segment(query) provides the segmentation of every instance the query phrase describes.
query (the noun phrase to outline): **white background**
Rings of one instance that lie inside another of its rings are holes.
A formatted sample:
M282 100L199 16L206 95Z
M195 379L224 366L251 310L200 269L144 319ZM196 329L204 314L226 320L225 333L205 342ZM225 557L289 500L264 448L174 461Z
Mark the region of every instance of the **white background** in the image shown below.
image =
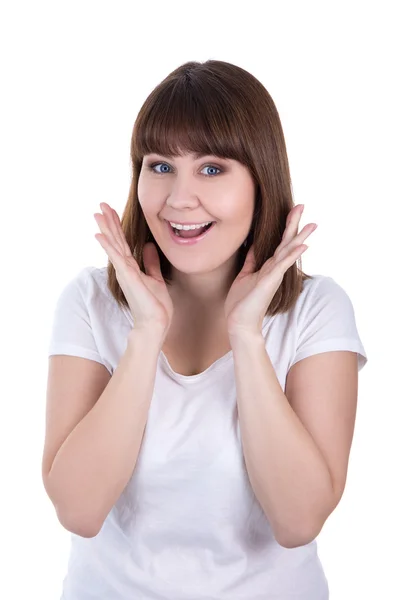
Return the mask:
M319 225L302 260L306 273L330 275L347 291L354 305L357 326L370 361L360 375L357 419L345 494L318 537L319 553L331 588L331 600L399 598L399 425L398 344L399 332L398 267L399 213L399 21L395 17L396 2L284 2L144 2L71 0L67 2L3 2L0 13L1 119L1 366L1 545L5 554L1 565L0 598L58 600L66 571L70 534L61 527L40 478L44 436L48 341L55 302L63 286L85 265L105 266L108 257L94 236L99 230L93 216L104 200L121 214L127 198L130 180L129 141L136 115L148 94L169 72L187 60L220 59L240 65L261 80L276 103L285 133L296 203L305 203L302 223L315 222Z

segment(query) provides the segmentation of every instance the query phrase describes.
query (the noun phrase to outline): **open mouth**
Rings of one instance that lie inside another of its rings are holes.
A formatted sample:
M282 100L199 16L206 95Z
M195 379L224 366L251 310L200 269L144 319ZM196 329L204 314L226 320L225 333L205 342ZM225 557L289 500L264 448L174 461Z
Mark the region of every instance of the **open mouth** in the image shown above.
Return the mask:
M207 231L213 226L215 222L212 222L207 225L203 227L197 229L185 230L180 230L171 226L171 228L174 234L175 235L184 239L192 239L198 237Z
M216 220L207 225L198 229L190 230L178 230L172 227L169 221L166 221L166 224L169 230L169 232L173 241L180 245L184 245L188 246L191 245L196 244L206 238L210 231L216 224Z

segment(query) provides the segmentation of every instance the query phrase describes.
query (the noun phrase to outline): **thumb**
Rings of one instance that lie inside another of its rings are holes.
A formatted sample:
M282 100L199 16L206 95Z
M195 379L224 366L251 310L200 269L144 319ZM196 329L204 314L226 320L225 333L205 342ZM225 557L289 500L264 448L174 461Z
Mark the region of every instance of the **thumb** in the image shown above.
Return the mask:
M243 277L249 274L254 273L256 263L255 259L254 250L254 243L249 249L246 256L243 266L240 272L239 273L238 277Z
M159 281L164 281L161 271L160 262L158 252L156 247L153 242L147 242L143 248L143 261L145 269L145 273L150 276Z

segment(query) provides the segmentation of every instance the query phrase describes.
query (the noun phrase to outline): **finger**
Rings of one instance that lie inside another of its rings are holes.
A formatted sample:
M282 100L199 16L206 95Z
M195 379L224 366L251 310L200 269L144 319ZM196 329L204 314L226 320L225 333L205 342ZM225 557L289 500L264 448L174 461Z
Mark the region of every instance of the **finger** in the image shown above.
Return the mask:
M300 244L302 244L317 227L318 226L316 223L312 223L306 225L295 237L284 246L280 245L274 255L276 257L280 260L284 257Z
M122 246L124 250L127 255L131 256L132 254L131 248L127 242L125 235L122 228L121 222L117 213L114 210L114 217L116 221L117 230L119 234Z
M282 247L286 245L297 235L298 229L302 214L304 206L299 204L300 208L297 206L291 210L287 218L287 224L286 228L282 237L282 241L280 245Z
M308 248L308 246L304 244L300 244L302 245L295 247L292 251L287 254L287 256L278 263L282 276L283 276L288 269L293 265Z
M106 215L102 213L94 213L94 217L102 233L108 236L110 242L112 239L115 243L116 240L114 240L114 236L110 228L109 221Z
M109 231L112 235L116 244L117 244L119 249L123 254L124 250L123 245L120 238L114 217L113 213L113 209L106 203L102 202L100 205L104 217Z
M110 213L113 225L113 230L114 234L119 241L121 248L126 255L130 256L132 255L131 250L128 244L124 233L122 227L120 219L116 210L110 207L105 203L101 203L108 207Z
M319 226L315 223L310 223L305 226L301 231L288 245L290 252L293 247L303 243L316 229Z
M240 277L250 274L248 273L253 273L255 269L255 263L256 265L254 250L254 243L249 249L246 256L244 263L239 275Z
M132 273L136 273L139 275L141 271L137 262L130 253L130 256L123 255L116 245L109 240L107 234L102 233L100 234L95 234L95 237L99 242L108 255L110 261L113 265L118 279L118 274L122 274L128 269Z
M118 247L117 243L114 236L109 227L108 221L104 215L100 213L94 213L94 217L98 225L101 232L108 242L108 244L112 244L115 249L119 248Z
M122 257L121 255L114 245L110 242L106 235L102 233L101 234L97 233L94 237L98 240L101 245L106 252L115 269L117 270L121 263Z
M99 238L95 238L101 243L103 240L102 246L106 251L110 259L116 268L115 258L119 257L122 258L123 256L123 252L113 233L109 229L108 223L104 215L95 212L94 217L100 229L101 233Z

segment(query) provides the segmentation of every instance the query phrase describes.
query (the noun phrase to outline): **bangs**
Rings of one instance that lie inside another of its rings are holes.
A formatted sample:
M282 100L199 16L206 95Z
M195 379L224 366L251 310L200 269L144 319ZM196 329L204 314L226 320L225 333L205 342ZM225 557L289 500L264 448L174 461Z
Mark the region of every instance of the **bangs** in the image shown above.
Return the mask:
M143 107L137 120L132 141L132 151L136 159L141 161L146 154L155 153L171 157L181 156L187 153L192 153L198 158L205 155L212 155L236 160L246 165L251 164L243 143L245 136L240 127L242 121L237 106L238 98L234 99L231 92L223 88L218 82L212 85L182 78L163 82L154 90Z

